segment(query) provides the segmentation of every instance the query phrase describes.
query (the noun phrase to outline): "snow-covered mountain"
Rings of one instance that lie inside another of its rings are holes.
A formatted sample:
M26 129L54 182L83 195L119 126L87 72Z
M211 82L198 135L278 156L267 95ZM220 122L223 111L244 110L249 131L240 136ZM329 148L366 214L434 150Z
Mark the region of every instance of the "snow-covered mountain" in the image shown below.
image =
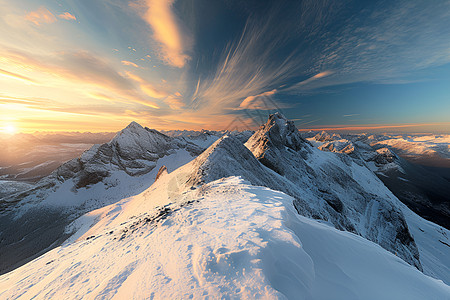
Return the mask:
M450 183L446 175L450 169L446 169L444 165L440 168L427 167L415 162L420 158L415 156L411 161L410 156L404 156L402 151L390 145L397 145L392 136L386 135L369 135L365 134L337 136L333 138L326 131L316 135L309 134L308 140L320 150L351 154L349 155L355 158L359 157L365 160L366 164L401 201L414 211L423 217L450 229ZM441 144L441 149L446 140L439 136L434 143L423 136L409 139L419 141L426 140L431 145ZM403 141L404 136L394 137ZM324 136L328 137L328 141L322 141ZM398 141L402 146L405 142ZM403 154L397 156L397 151Z
M399 154L419 163L426 165L450 168L450 135L429 135L400 135L395 136L391 135L375 136L371 143L373 145L387 146L398 152Z
M42 179L29 189L0 198L0 266L0 273L7 271L48 250L62 243L70 235L65 232L65 227L72 221L86 212L114 203L122 199L142 192L152 184L160 167L165 164L170 172L190 161L204 150L205 143L199 146L181 137L177 138L172 138L151 129L145 128L134 122L117 134L110 142L99 145L95 145L80 156L65 163L48 176Z
M0 276L0 298L80 298L85 297L115 299L144 298L192 299L203 298L335 299L445 299L450 293L450 287L442 282L425 275L382 247L357 235L335 229L330 223L301 216L294 205L297 199L275 190L251 184L242 177L234 176L213 180L217 176L226 176L216 164L229 163L224 172L256 171L252 180L281 179L276 174L258 162L249 150L239 153L234 152L240 143L233 137L223 137L195 160L170 173L162 172L156 182L142 193L89 213L74 222L71 226L79 231L62 246L7 274ZM233 157L247 163L239 168Z
M58 184L24 194L15 207L22 211L35 207L47 207L41 215L40 226L45 229L58 228L52 234L58 244L70 236L64 244L46 253L33 261L0 277L0 298L79 298L87 295L93 298L219 298L358 299L446 299L450 294L450 250L449 231L418 216L396 198L371 169L369 161L358 150L357 143L353 152L322 151L303 138L293 123L279 114L275 114L248 139L231 134L221 137L194 159L198 146L182 137L174 138L132 124L105 146L94 147L77 160L61 168L43 182L58 180ZM375 164L390 163L396 159L393 153L381 150L372 152ZM58 215L49 217L48 211L70 211L71 218ZM80 212L98 208L76 219ZM35 242L24 232L21 239ZM330 142L343 139L337 135ZM74 220L68 227L67 220Z

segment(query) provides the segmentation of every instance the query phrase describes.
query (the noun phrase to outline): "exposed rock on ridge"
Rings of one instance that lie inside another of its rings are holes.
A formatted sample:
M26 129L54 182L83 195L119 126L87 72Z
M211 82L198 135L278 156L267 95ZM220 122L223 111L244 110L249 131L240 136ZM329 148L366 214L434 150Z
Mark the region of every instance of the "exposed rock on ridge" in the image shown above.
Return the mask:
M295 198L295 206L300 214L329 222L339 229L356 233L379 244L384 248L396 254L415 267L421 269L418 250L401 210L396 205L397 200L374 174L363 165L357 163L348 155L336 153L325 153L313 147L300 136L294 124L279 114L275 114L252 136L244 146L237 140L231 137L224 137L217 141L193 162L193 171L187 182L192 185L210 182L227 176L240 176L255 185L260 185L285 192ZM361 177L368 181L363 182Z

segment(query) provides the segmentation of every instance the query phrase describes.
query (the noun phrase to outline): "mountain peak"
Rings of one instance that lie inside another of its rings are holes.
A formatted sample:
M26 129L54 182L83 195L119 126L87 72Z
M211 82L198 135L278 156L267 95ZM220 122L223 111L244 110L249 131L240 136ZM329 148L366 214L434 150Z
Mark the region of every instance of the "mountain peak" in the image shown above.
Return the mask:
M262 166L247 148L242 143L238 138L229 135L225 135L213 144L193 161L192 169L193 171L188 180L188 184L194 185L211 182L218 179L231 176L239 176L255 185L267 185L267 183L273 183L273 177L264 170ZM274 186L275 184L270 185Z
M134 121L133 121L124 129L144 129L141 125Z
M269 120L274 119L279 119L287 121L289 120L280 112L275 112L274 114L270 114L269 116Z
M281 113L276 113L269 116L268 121L260 127L260 129L253 134L245 144L245 145L261 163L280 174L284 174L284 172L278 165L278 160L286 151L301 152L304 157L311 150L307 147L310 146L309 142L304 139L300 134L293 121L286 119Z
M270 115L266 124L262 125L258 131L249 139L246 145L255 155L258 159L260 152L264 152L269 148L282 148L286 147L296 151L302 149L305 145L309 144L306 140L302 138L293 121L287 119L280 113L275 113Z

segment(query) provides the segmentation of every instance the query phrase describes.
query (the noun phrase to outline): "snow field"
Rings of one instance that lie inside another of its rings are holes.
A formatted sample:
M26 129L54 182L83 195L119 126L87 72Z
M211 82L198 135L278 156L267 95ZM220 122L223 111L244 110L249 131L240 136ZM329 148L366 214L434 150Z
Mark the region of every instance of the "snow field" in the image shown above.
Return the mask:
M292 204L293 198L280 192L261 187L252 186L237 176L221 179L192 190L180 190L176 193L168 187L179 173L163 175L153 186L143 193L91 213L80 220L79 238L49 252L26 265L0 277L0 298L13 299L47 298L64 299L178 299L257 298L274 299L278 298L299 299L449 299L450 287L423 274L383 248L356 235L340 231L318 221L299 216Z

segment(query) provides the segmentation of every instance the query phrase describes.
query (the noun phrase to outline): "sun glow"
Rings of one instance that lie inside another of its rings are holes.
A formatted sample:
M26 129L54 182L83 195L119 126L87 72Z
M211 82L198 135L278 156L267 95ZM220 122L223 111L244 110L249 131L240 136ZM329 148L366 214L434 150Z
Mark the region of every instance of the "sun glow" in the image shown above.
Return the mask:
M3 125L2 132L7 134L12 135L16 133L16 128L15 126L11 124L8 124L4 126Z

